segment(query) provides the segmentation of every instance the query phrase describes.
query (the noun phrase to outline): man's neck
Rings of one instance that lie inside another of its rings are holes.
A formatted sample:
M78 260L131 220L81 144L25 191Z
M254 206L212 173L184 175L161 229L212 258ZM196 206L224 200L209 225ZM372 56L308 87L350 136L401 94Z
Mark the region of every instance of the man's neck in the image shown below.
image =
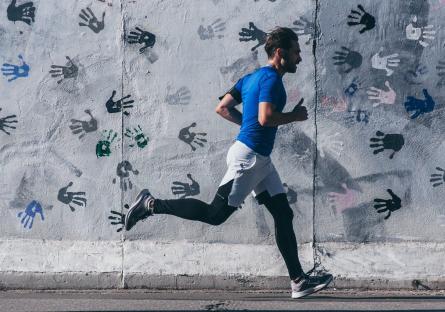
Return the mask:
M268 62L268 66L269 66L276 70L278 74L282 77L283 77L286 72L282 67L281 64L278 64L273 61L274 60L269 60Z

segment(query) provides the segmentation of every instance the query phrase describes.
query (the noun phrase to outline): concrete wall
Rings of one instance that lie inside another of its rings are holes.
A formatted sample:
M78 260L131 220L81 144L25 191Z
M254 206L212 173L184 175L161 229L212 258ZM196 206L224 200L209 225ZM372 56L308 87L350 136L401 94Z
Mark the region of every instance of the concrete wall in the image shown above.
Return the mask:
M445 74L443 1L312 1L270 0L132 1L102 0L13 2L0 2L0 61L3 65L0 83L0 287L54 288L153 287L199 288L288 287L287 271L275 245L273 219L249 196L243 208L218 227L164 215L153 216L127 233L121 229L126 207L140 190L147 187L159 198L193 197L210 202L226 169L225 154L239 129L213 113L219 96L243 75L266 64L263 36L277 25L291 27L299 33L303 61L295 74L283 77L289 98L285 110L291 110L302 96L310 114L309 121L280 126L272 158L286 187L295 216L294 224L304 267L309 270L315 263L336 275L336 287L444 287L445 217L443 117ZM136 41L144 30L145 44ZM365 25L353 25L362 19ZM172 188L180 187L175 195Z

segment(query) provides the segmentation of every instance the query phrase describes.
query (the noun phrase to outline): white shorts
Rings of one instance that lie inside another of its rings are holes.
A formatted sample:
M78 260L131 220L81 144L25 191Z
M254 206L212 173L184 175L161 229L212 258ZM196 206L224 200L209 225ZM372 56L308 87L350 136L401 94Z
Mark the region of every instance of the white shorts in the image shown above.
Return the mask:
M228 198L228 205L235 207L239 207L247 196L252 192L253 197L267 190L271 197L281 193L286 193L279 176L269 156L264 156L257 153L240 141L235 141L228 151L226 160L228 168L219 186L221 186L234 179L231 191Z

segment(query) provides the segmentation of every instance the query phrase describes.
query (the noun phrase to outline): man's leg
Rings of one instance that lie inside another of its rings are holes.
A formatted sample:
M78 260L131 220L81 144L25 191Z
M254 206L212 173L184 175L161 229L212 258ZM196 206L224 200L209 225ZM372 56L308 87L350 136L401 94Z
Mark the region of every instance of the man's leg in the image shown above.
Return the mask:
M221 224L229 218L238 207L228 206L228 197L231 191L233 183L233 179L218 188L217 192L212 202L208 204L200 200L191 198L167 200L155 199L153 205L153 210L154 214L169 214L186 219L199 221L213 225L217 225Z
M274 196L270 196L267 190L255 196L259 203L265 205L267 209L271 214L274 220L276 242L281 254L284 259L290 278L295 279L301 276L303 272L300 261L299 262L297 242L293 228L292 220L294 215L292 210L284 193L278 194Z

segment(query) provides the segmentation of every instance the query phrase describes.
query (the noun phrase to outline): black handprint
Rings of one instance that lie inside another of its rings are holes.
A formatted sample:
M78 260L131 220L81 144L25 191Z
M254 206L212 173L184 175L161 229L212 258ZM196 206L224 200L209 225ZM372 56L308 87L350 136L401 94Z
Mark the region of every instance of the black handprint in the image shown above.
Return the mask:
M144 51L148 48L152 48L154 45L156 41L156 36L153 34L138 27L135 27L136 31L131 31L127 38L127 42L130 44L143 44L143 48L142 46L139 50L140 53L146 52Z
M445 170L440 167L436 167L436 170L440 173L435 173L431 174L430 178L430 182L431 182L433 187L436 187L441 185L445 183Z
M311 21L304 17L300 17L299 20L294 21L293 23L296 27L291 28L298 34L296 35L309 35L309 37L305 44L309 44L311 40L315 39L315 23Z
M35 19L35 9L37 9L33 6L33 2L27 2L23 4L16 6L16 0L12 0L11 4L8 6L7 11L7 16L8 20L15 22L17 21L21 21L26 23L31 26L31 22L35 22L34 17Z
M98 128L98 124L97 120L93 117L90 110L86 109L84 112L88 114L90 116L90 120L88 121L79 120L75 119L71 119L71 125L69 126L72 131L73 134L78 134L80 133L79 139L83 138L86 133L93 132L97 130Z
M168 104L173 105L187 105L189 104L191 99L191 95L190 91L187 87L183 86L174 93L172 94L167 94L166 98L165 99Z
M387 193L388 192L392 198L387 200L378 198L374 199L374 207L377 211L378 213L382 213L388 211L388 213L384 219L388 219L391 215L392 212L401 208L401 199L396 195L395 195L391 189L387 189Z
M439 75L439 80L437 84L438 87L441 87L445 85L445 60L441 60L436 67L437 73L438 77Z
M121 213L113 210L110 211L111 215L107 218L112 221L110 221L111 225L116 225L121 226L117 228L116 232L118 232L122 231L125 221L126 214ZM129 209L129 205L125 203L124 208L128 210Z
M62 187L59 191L58 194L57 199L61 202L68 205L73 213L76 209L70 204L72 203L78 206L84 206L85 208L87 201L85 197L84 198L85 192L67 192L68 188L72 186L74 182L69 182L69 183L66 187Z
M92 11L88 6L87 9L88 13L83 9L82 8L80 15L79 13L79 17L87 23L86 25L84 22L79 22L79 26L88 26L94 33L98 33L102 30L104 29L104 20L105 12L102 13L102 19L103 20L99 21L98 20Z
M66 58L68 61L65 66L55 65L51 65L52 70L48 71L50 72L52 77L58 77L63 76L62 79L58 80L57 83L59 84L61 83L63 79L72 78L76 78L78 74L78 68L67 55Z
M259 29L255 26L253 22L249 22L249 28L242 28L241 32L238 33L241 37L240 36L239 41L253 41L258 40L258 44L250 49L253 51L260 46L264 44L265 44L267 37L267 33Z
M404 139L402 135L400 134L386 134L386 135L382 132L377 130L376 135L377 137L372 137L369 141L374 142L369 146L376 149L373 152L373 154L377 154L384 151L386 149L391 149L394 151L389 157L391 160L394 156L395 152L396 152L400 151L404 144Z
M357 6L360 11L361 12L352 9L350 15L348 15L349 20L347 24L350 26L360 25L364 25L364 27L358 32L362 33L366 31L368 31L374 28L375 26L375 18L371 15L365 11L362 5Z
M357 109L359 110L349 110L348 112L352 113L356 113L355 115L351 116L345 117L345 121L350 124L356 122L358 123L363 122L367 124L369 121L369 116L372 114L365 110Z
M349 73L352 69L361 67L362 62L363 58L361 54L355 51L353 51L343 46L341 47L342 51L336 51L335 53L336 55L331 59L335 60L334 65L343 66L343 65L347 65L349 67L344 70L344 73Z
M433 111L433 110L435 106L435 102L434 101L426 89L423 89L423 93L426 100L418 99L415 98L411 96L407 96L407 100L404 104L405 108L406 108L407 112L414 111L415 113L409 118L414 119L423 114Z
M116 173L120 180L120 187L123 191L127 191L127 182L128 184L128 189L132 189L133 184L132 183L129 177L131 171L134 175L136 175L140 174L138 170L133 170L133 168L130 162L128 161L123 161L118 164L116 171ZM116 184L116 178L113 179L113 184Z
M122 108L131 108L134 106L129 104L135 103L134 102L134 100L125 101L123 100L127 99L131 97L131 95L128 95L115 102L113 99L117 91L113 90L111 97L107 100L106 105L105 103L108 112L111 113L116 113L121 112ZM124 111L123 113L128 116L130 112Z
M194 196L200 194L200 187L198 183L192 178L191 174L187 174L187 176L191 181L191 183L187 183L176 181L172 182L173 186L171 188L173 194L176 195L183 195L179 198L184 198L188 196Z
M17 123L18 122L15 118L18 116L14 115L9 115L1 118L0 119L0 130L7 134L8 136L11 133L4 128L16 129L16 127L9 124ZM0 112L2 109L3 108L0 108Z
M191 144L194 143L202 147L205 145L201 142L207 142L207 140L196 136L205 136L208 134L206 133L198 133L190 132L190 128L196 126L197 125L194 121L191 125L180 130L178 138L182 141L188 144L192 149L193 152L197 149Z

